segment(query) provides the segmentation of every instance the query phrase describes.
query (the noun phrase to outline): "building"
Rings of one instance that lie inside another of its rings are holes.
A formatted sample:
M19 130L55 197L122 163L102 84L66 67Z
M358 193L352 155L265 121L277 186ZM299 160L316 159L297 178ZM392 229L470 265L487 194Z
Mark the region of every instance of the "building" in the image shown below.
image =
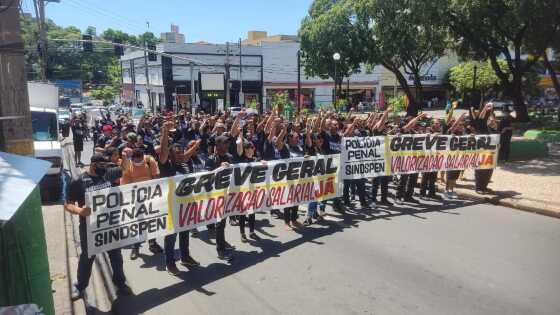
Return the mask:
M291 101L298 103L298 54L300 46L297 36L283 35L268 36L266 32L258 31L250 31L247 38L239 44L212 44L204 42L190 43L181 42L180 38L165 38L163 43L157 45L157 51L168 55L157 57L157 61L148 62L149 76L147 81L144 53L140 51L129 51L121 58L123 78L123 100L133 103L138 103L151 108L191 108L198 106L207 112L233 105L246 104L255 107L258 102L264 111L270 109L275 95L286 94ZM358 73L353 74L346 78L339 94L344 96L352 105L363 104L372 105L378 102L381 90L386 97L403 93L398 85L394 75L382 66L375 66L369 72L364 65ZM305 76L303 66L300 71L301 94L299 98L302 106L312 109L322 106L329 106L334 102L335 88L333 80ZM457 63L457 57L450 55L443 57L425 69L423 80L423 99L444 99L446 95L445 76L449 69ZM224 77L224 90L211 93L201 90L200 73L221 73ZM179 35L177 26L172 26L172 33L161 33ZM409 78L409 85L413 86L412 78Z
M171 25L171 32L164 32L159 35L164 43L171 43L184 44L185 42L185 35L180 33L179 30L179 26L172 24Z
M243 40L242 43L244 45L259 45L265 42L299 42L299 38L295 35L276 35L268 36L267 31L249 31L248 34L247 39Z
M250 104L262 103L263 58L258 47L250 46L242 46L240 51L239 45L233 44L181 43L172 43L164 42L156 46L156 50L164 55L158 55L156 61L146 61L142 51L127 51L121 59L123 82L123 101L135 104L140 104L148 108L184 108L190 110L194 107L207 111L215 111L229 105L233 105L241 103ZM201 87L200 76L205 73L224 74L224 85L229 87L228 91L203 91ZM145 79L148 71L148 80Z

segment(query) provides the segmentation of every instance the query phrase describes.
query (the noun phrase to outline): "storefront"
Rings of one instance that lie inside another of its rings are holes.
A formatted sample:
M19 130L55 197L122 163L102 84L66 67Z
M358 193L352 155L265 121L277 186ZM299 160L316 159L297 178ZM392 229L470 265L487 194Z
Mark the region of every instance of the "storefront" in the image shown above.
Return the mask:
M267 108L271 108L275 97L282 95L287 95L287 99L297 106L297 88L267 88L266 91L266 96ZM307 108L313 110L315 105L314 98L315 89L311 88L302 88L301 91L300 100L301 108Z

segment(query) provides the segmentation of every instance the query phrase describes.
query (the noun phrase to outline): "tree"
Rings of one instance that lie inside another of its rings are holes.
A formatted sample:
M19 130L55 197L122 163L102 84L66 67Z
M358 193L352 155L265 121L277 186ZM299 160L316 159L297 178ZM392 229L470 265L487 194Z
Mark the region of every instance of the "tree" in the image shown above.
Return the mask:
M351 2L355 13L352 17L355 21L355 25L359 31L361 43L356 46L363 47L363 60L373 65L380 64L393 73L410 101L407 111L408 115L416 115L418 110L422 95L422 77L427 69L437 61L444 53L447 46L446 38L447 34L443 22L445 16L446 0L357 0ZM412 93L405 74L409 75L413 81L416 93Z
M106 86L96 87L91 89L90 91L93 98L98 100L102 100L105 106L111 103L114 99L118 92L114 87L110 86Z
M558 0L449 0L449 9L447 21L458 52L462 55L482 60L489 59L494 70L505 92L513 99L519 121L528 121L528 114L523 95L523 85L524 77L530 72L537 59L527 60L522 59L523 49L529 46L530 38L538 35L533 33L539 23L545 23L541 20L543 10L558 10ZM499 61L502 58L507 62L508 73L500 67Z
M315 0L308 11L308 15L303 20L298 33L301 41L302 63L304 67L306 76L317 76L325 79L329 77L333 79L338 87L337 91L341 91L343 79L353 73L359 71L361 59L359 49L358 51L354 45L358 38L357 29L350 23L351 7L346 4L346 1L328 0ZM335 62L332 57L335 53L339 53L341 57L339 61L336 61L336 76L335 73Z
M549 54L551 48L556 52L560 51L560 2L552 0L544 0L536 2L532 9L538 17L530 21L534 22L528 26L529 31L531 35L527 39L525 49L536 58L542 60L543 65L550 74L554 87L558 95L560 95L560 83L552 60L550 59Z
M146 32L138 36L138 45L143 46L145 41L146 45L154 45L162 41L158 38L151 32Z
M482 100L489 89L496 88L499 84L499 80L494 71L489 61L467 61L459 64L451 68L449 74L449 82L459 94L464 95L469 92L473 91L475 87L480 93L482 102ZM503 60L499 60L500 66L504 71L507 71L507 63ZM476 66L476 82L474 76L475 68Z

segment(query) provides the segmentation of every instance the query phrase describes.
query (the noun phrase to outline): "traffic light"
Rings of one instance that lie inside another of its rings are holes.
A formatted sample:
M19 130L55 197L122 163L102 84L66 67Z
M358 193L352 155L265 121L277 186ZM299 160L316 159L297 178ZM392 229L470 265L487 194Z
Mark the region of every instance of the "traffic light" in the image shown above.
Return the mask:
M92 40L92 36L90 35L82 35L82 40L84 40L83 45L83 51L86 52L93 52L93 45L91 41Z
M157 54L155 53L149 52L148 55L148 60L151 61L157 61ZM152 44L148 45L147 44L147 49L151 51L155 51L156 50L156 46Z
M119 45L114 45L114 54L117 56L123 56L124 54L124 47ZM115 39L114 38L113 43L118 44L122 44L122 40L120 39Z

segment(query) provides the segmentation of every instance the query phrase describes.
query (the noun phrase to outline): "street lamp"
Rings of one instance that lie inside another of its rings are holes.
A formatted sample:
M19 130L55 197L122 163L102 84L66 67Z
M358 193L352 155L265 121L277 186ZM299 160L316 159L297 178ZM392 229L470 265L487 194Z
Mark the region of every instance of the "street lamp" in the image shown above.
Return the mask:
M340 60L341 56L338 52L337 52L333 54L334 66L334 91L335 99L334 97L335 106L336 108L337 94L337 62Z

